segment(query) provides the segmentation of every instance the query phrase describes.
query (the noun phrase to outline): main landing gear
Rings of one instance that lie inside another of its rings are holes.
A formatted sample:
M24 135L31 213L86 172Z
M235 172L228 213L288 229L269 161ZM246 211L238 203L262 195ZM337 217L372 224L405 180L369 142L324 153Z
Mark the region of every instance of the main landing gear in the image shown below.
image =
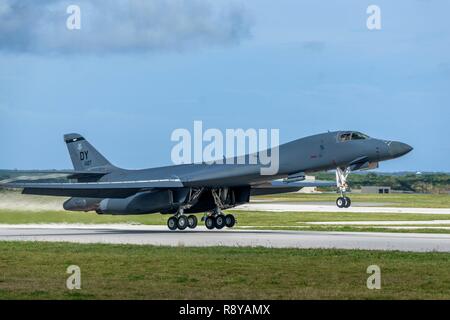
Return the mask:
M202 219L205 223L206 228L210 230L215 229L222 229L225 227L231 228L235 226L236 222L236 218L231 214L224 215L223 213L215 214L215 213L204 216ZM173 216L168 219L167 224L168 228L173 231L178 229L179 230L184 230L188 228L193 229L197 228L198 222L196 215L191 215L187 216L183 214Z
M221 210L221 208L227 208L225 204L223 203L222 199L227 197L222 190L218 189L211 190L212 194L216 207L213 211L201 219L205 221L205 225L207 229L211 230L215 228L220 230L225 227L232 228L236 224L236 220L234 215L230 214L224 215Z
M225 201L229 198L228 190L220 189L212 189L211 192L214 202L215 208L204 215L201 221L204 221L206 228L210 230L215 229L222 229L226 227L230 228L234 227L237 222L233 214L223 214L221 209L227 209L233 207L234 203L231 205ZM167 223L169 230L185 230L186 228L195 229L198 223L196 215L190 215L188 216L184 215L184 210L191 207L188 205L184 205L178 209L178 212L173 216L168 219ZM193 192L189 199L198 199L201 190Z
M350 172L350 168L342 168L338 167L336 170L336 182L338 190L341 196L337 198L336 203L337 207L342 208L349 208L351 205L351 199L345 195L348 189L347 178Z
M214 210L213 214L208 215L202 219L205 223L206 228L210 230L215 229L213 228L219 229L219 230L224 228L225 227L232 228L236 224L236 220L234 216L235 215L229 214L225 215L219 210Z
M183 210L179 210L179 212L175 215L168 219L167 224L168 228L173 231L178 229L180 230L184 230L187 228L193 229L197 227L198 221L197 217L194 215L190 215L188 216L184 215Z

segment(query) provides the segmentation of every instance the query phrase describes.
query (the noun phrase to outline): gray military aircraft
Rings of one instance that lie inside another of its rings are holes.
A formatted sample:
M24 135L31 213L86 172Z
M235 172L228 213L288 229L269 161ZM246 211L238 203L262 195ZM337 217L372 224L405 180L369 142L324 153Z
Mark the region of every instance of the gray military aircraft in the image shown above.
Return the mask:
M71 211L95 211L99 214L110 214L117 215L159 213L172 215L168 220L167 224L170 230L193 228L197 226L198 221L194 213L205 213L203 219L208 229L233 227L237 221L232 214L225 215L221 211L249 202L251 195L273 194L296 191L306 186L330 185L328 182L305 182L304 178L306 173L336 169L336 185L340 195L336 201L338 207L342 208L351 206L351 200L346 194L348 190L347 177L351 171L377 168L380 161L397 158L410 152L413 148L405 143L376 139L355 131L339 131L325 133L302 138L279 146L279 169L276 175L261 175L263 165L259 161L255 164L240 164L234 159L223 164L194 163L139 170L128 170L115 167L92 146L85 138L78 134L68 134L64 136L75 171L61 171L76 182L64 183L46 183L12 182L0 183L1 188L21 188L23 194L65 196L72 197L64 203L64 209ZM58 172L50 170L51 175ZM274 151L270 148L268 154Z

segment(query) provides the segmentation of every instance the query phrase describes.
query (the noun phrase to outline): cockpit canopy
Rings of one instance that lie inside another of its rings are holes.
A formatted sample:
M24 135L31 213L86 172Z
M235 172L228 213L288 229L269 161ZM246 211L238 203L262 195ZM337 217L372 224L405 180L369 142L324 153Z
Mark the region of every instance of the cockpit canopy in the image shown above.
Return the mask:
M355 140L364 140L369 139L369 136L366 135L360 132L359 132L353 131L355 132L343 132L339 133L338 137L338 141L342 142L346 141Z

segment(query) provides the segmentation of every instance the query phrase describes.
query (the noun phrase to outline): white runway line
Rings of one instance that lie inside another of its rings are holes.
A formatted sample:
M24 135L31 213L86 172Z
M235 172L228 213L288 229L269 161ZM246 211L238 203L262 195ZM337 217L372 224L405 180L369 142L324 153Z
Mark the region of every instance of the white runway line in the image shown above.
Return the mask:
M314 222L302 222L302 223L314 225L366 225L373 226L378 225L376 226L383 225L412 225L416 226L421 225L441 225L450 224L450 220L430 220L425 221L421 220L417 221L411 220L405 221L401 221L392 220L388 221L336 221Z
M385 207L361 207L339 208L333 205L316 205L292 203L248 203L235 208L232 210L251 211L261 211L284 212L334 212L367 213L400 213L423 214L450 214L450 208L407 208Z
M450 234L389 233L341 232L284 231L248 230L220 230L207 231L204 226L193 230L171 232L165 226L91 225L59 225L0 225L0 241L41 241L87 243L128 244L201 247L212 246L249 247L290 248L328 248L351 249L384 250L393 250L423 252L437 251L442 252L450 252Z

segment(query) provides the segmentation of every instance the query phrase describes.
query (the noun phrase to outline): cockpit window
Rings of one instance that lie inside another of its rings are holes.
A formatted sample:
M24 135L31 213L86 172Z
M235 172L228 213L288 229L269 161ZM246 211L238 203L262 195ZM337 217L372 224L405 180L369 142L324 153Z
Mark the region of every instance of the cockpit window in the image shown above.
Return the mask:
M352 135L352 140L364 140L369 138L368 136L362 133L358 132L353 132Z
M351 135L353 134L349 133L344 133L340 135L339 138L340 141L347 141L351 140Z
M368 136L362 133L358 132L344 132L346 133L341 133L339 136L339 141L344 142L342 141L359 140L364 140L369 138Z

